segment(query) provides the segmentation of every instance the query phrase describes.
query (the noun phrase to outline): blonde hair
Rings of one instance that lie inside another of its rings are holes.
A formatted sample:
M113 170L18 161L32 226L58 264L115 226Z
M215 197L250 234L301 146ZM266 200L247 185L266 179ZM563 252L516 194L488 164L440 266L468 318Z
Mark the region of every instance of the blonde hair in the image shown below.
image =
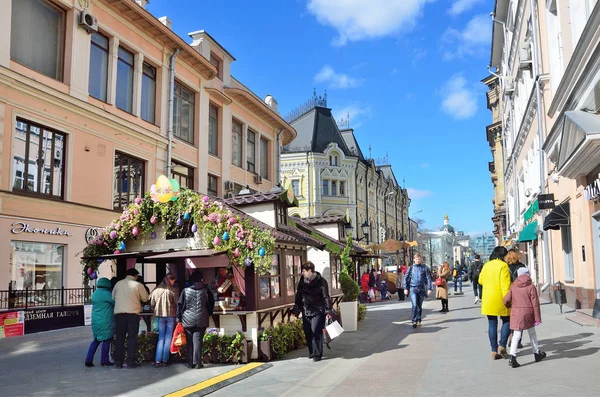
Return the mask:
M441 266L442 266L442 269L449 269L450 267L449 268L449 263L447 262L443 262Z
M506 263L510 265L518 263L520 260L520 253L518 250L513 248L514 249L510 249L504 259Z

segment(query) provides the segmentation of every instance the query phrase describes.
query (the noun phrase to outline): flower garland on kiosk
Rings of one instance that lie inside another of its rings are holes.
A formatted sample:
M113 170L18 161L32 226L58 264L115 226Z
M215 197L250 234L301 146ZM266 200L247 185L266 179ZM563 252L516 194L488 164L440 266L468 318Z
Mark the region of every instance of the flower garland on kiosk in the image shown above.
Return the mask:
M188 189L180 189L178 182L161 175L144 198L135 198L133 203L127 206L121 216L89 242L82 252L82 259L84 282L96 279L98 268L102 260L90 259L98 256L127 252L126 242L133 239L154 239L166 236L157 236L156 227L164 224L166 235L181 235L198 234L205 247L227 252L232 265L238 266L242 269L254 265L256 274L263 275L270 271L275 240L270 233L250 225L248 219L232 213L222 202Z

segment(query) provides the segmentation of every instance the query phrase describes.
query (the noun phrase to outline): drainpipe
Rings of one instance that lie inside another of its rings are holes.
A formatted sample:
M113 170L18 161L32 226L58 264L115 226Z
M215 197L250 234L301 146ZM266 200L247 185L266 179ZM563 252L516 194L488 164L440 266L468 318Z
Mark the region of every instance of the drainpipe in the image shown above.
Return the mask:
M312 190L311 179L310 167L309 156L310 151L307 151L306 154L307 171L307 175L308 181L307 179L308 185L308 217L312 216L311 215L311 209L312 205L311 200L311 188Z
M540 79L537 48L538 50L536 29L537 29L534 1L530 0L530 10L532 25L532 51L533 65L535 76L535 85L537 104L538 132L539 148L540 188L540 194L544 194L545 188L544 176L545 172L544 155L542 148L544 135L542 131L544 125L543 123L541 99L540 86ZM547 241L547 233L543 229L541 233L542 253L542 262L545 278L545 283L541 288L542 293L550 286L552 282L549 263L548 259L549 255ZM545 220L545 213L541 210L541 221L542 227Z
M176 59L180 52L180 48L177 48L170 58L169 75L169 89L168 112L168 127L167 136L168 140L167 153L167 178L171 179L172 175L172 149L173 141L174 97L175 63Z
M281 177L280 173L281 165L280 166L281 153L280 136L283 132L283 128L281 128L276 137L277 146L276 163L276 169L275 176L276 186L281 184Z

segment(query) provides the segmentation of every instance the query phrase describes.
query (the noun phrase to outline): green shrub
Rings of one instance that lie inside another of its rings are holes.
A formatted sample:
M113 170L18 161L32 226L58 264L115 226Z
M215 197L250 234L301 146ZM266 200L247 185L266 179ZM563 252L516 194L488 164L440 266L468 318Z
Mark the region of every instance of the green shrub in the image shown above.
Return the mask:
M265 341L270 338L272 348L276 358L283 358L287 353L305 345L305 336L303 330L301 318L289 323L281 323L274 327L266 329L259 333L258 337L259 341Z
M345 302L349 302L356 301L360 293L360 288L358 284L351 277L347 272L341 272L339 278L343 295L342 300Z
M357 308L357 317L358 321L359 321L363 320L366 316L367 306L363 304L358 303Z
M139 364L146 362L153 362L155 358L156 347L158 340L158 333L154 332L145 332L137 336L136 353L135 362ZM127 359L127 339L125 339L124 350L123 355L124 353L123 361L125 362ZM111 345L111 354L114 359L114 354L116 338L115 336L114 342Z

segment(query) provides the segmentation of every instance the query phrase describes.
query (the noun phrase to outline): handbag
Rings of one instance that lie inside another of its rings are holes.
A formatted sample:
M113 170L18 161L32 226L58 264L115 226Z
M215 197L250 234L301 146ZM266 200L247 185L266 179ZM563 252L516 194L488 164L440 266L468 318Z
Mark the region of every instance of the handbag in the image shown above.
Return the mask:
M435 285L439 287L444 286L446 282L446 280L444 278L438 277L435 282Z

